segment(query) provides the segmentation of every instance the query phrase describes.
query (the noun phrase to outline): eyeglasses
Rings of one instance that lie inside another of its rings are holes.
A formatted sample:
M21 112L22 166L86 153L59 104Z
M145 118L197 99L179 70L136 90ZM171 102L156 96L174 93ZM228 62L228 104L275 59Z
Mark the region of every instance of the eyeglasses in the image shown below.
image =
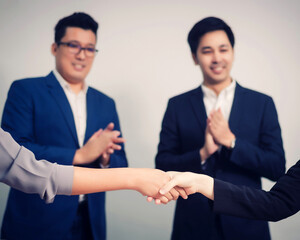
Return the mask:
M70 53L75 54L80 54L80 53L83 49L87 57L94 57L98 51L98 50L92 47L82 47L79 43L73 42L58 42L57 45L63 45L67 46Z

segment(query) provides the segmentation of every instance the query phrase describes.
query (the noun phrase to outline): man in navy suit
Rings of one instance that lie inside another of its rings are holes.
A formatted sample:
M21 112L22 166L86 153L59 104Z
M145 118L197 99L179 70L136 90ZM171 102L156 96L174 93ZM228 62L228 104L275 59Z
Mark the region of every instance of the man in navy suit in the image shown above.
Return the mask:
M43 159L65 165L81 165L98 168L103 167L127 167L127 162L122 143L108 147L106 152L102 156L98 149L100 130L109 131L120 130L119 120L113 99L86 85L85 79L90 70L96 54L96 45L98 24L88 15L84 13L75 13L60 20L55 27L55 42L52 46L52 52L56 61L56 68L47 77L32 78L15 81L9 91L2 118L2 128L10 132L18 143L33 151L37 159ZM11 189L3 222L2 231L2 238L7 239L106 239L105 206L105 193L87 194L79 199L78 196L58 196L52 205L45 204L38 195L31 195L23 193L17 190ZM120 143L117 138L115 143Z
M274 103L271 97L242 87L230 76L231 69L234 58L234 36L231 29L223 20L213 17L207 17L196 24L189 33L188 40L195 64L200 66L203 76L203 82L200 87L170 99L164 116L156 160L156 167L166 171L189 171L197 173L202 173L236 184L240 184L257 188L261 188L261 176L275 181L285 173L285 160L280 127ZM211 201L199 194L194 194L187 200L179 199L177 202L173 226L172 239L240 239L271 239L267 222L244 219L213 213Z

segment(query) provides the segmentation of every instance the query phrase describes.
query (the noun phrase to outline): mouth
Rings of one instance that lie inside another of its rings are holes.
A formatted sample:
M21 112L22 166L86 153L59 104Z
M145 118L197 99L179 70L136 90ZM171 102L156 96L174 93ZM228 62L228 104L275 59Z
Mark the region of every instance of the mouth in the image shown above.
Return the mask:
M81 64L72 63L72 67L73 66L75 70L80 71L82 71L85 67L85 65Z
M216 74L221 74L222 72L225 68L226 67L222 64L223 65L214 65L210 67L211 71Z

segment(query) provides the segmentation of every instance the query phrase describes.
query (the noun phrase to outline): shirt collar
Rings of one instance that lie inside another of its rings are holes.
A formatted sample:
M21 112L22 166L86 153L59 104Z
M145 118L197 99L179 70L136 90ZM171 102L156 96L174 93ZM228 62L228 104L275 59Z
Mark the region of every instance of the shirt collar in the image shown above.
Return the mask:
M217 96L213 90L207 87L203 84L201 84L202 92L203 90L204 97L217 97ZM228 94L232 92L234 92L236 85L236 81L233 79L229 86L228 86L221 91L219 95L224 94Z
M54 75L60 84L61 86L64 90L72 91L72 90L69 83L66 81L56 69L54 69L53 72ZM83 89L80 91L85 94L87 93L87 91L88 87L86 83L84 81L83 85Z

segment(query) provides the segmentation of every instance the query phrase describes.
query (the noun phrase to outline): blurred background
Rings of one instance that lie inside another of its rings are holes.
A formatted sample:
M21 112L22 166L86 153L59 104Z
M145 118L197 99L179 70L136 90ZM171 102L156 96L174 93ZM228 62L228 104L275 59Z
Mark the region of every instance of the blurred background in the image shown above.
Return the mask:
M0 69L0 115L2 111L11 82L21 78L47 75L54 67L54 59L50 51L50 47L54 40L54 27L59 19L76 11L88 12L100 25L97 47L99 51L87 80L89 84L115 99L120 119L123 134L127 141L125 147L130 167L142 167L153 168L158 144L162 118L169 98L198 86L203 81L199 67L194 65L186 39L189 31L196 22L207 16L215 16L224 19L232 29L236 37L235 58L232 75L242 86L254 89L272 96L275 102L279 116L286 155L288 168L299 159L300 151L298 141L300 130L299 122L300 84L298 78L300 74L299 60L300 48L299 42L300 2L296 0L251 0L246 1L232 0L223 1L185 0L126 0L85 0L60 1L20 0L0 0L0 44L1 48ZM108 192L106 201L108 234L108 240L117 239L169 239L172 227L173 214L175 203L173 202L166 206L158 206L146 202L146 198L133 191ZM299 239L299 231L300 213L287 219L276 223L270 223L272 239ZM9 189L6 185L0 183L0 222L1 226ZM264 190L269 190L273 183L263 179Z

